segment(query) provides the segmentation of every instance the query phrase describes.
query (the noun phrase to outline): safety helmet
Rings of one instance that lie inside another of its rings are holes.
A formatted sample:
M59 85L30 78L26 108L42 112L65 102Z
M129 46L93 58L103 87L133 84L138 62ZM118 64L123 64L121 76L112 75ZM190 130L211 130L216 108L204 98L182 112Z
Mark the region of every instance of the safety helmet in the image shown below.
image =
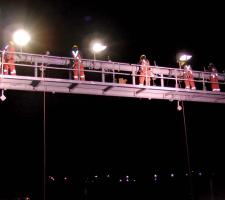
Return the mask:
M146 59L146 54L145 56L144 54L140 56L141 61L142 59Z
M209 63L209 66L214 67L214 64L213 63Z
M209 63L208 68L210 71L215 70L215 67L213 63Z
M73 45L72 49L73 51L77 51L78 50L78 46L77 45Z

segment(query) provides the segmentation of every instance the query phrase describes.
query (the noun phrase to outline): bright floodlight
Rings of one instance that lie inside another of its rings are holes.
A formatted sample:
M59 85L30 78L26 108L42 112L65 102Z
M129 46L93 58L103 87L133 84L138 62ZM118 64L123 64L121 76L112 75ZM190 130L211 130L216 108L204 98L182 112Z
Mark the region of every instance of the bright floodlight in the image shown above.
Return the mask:
M184 54L179 57L179 61L186 61L190 59L191 59L191 57L193 56Z
M93 51L97 53L98 52L100 52L106 49L106 46L105 46L100 43L95 43L93 46Z
M96 60L96 55L95 54L102 51L106 49L106 46L105 46L100 43L94 43L94 45L92 47L93 52L94 56L94 60Z
M30 40L30 36L26 31L21 29L22 30L17 30L13 35L13 41L18 45L22 47L23 46L27 45L27 44Z

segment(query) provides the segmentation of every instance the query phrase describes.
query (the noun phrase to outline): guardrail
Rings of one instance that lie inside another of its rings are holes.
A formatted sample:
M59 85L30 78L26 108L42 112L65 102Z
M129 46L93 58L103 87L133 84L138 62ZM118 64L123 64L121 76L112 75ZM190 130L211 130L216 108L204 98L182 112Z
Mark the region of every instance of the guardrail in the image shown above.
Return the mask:
M72 79L72 75L74 70L71 65L73 58L67 57L52 56L46 55L15 52L15 64L17 72L17 75L26 76L53 78ZM84 67L84 71L86 76L86 80L90 81L107 82L126 84L138 85L138 79L140 75L138 74L139 66L141 65L135 64L123 63L108 61L104 61L88 59L82 59ZM182 83L185 79L183 78L183 74L184 70L175 67L171 67L151 66L153 74L152 76L148 76L151 78L151 85L155 85L163 87L173 87L178 88L182 87ZM210 72L198 71L193 70L193 74L197 89L202 90L207 90L206 85L210 85ZM218 73L218 78L220 86L224 85L225 79L225 74ZM1 73L3 73L3 65L8 63L5 63L3 58L2 51L0 51L1 57Z

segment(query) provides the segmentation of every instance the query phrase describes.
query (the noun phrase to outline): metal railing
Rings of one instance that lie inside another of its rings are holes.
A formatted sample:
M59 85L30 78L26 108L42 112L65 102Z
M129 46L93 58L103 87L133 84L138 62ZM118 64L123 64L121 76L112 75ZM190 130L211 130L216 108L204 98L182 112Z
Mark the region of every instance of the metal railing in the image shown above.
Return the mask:
M24 53L18 52L14 53L16 72L17 70L17 76L27 76L40 77L51 78L72 79L72 75L74 71L71 65L73 58L68 57L64 57L45 55ZM84 72L86 77L86 81L109 82L121 84L125 84L138 85L138 80L140 76L138 73L140 65L136 64L123 63L108 61L104 61L88 59L81 59L84 66ZM179 68L155 66L151 66L152 72L150 76L145 76L146 79L149 78L151 79L151 86L169 87L178 88L182 88L182 85L185 79L183 77L184 70ZM207 90L206 84L207 85L211 84L210 79L210 72L200 71L193 71L194 80L198 90ZM1 77L4 78L3 70L3 66L10 63L5 62L3 56L3 51L0 51L1 59L1 70ZM218 78L220 86L224 85L225 81L225 74L218 73Z

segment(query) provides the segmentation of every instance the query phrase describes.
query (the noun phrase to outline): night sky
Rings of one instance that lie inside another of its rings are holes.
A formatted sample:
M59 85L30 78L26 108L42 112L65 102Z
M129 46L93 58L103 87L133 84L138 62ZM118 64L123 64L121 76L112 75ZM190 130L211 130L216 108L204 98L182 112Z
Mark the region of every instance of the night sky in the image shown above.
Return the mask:
M184 176L188 171L183 117L183 113L176 110L176 103L163 100L153 100L81 95L55 94L48 93L45 100L46 106L45 114L46 120L46 173L47 195L48 199L61 199L65 198L76 199L126 199L130 198L139 199L151 198L156 199L170 198L179 199L188 199L188 178ZM224 54L224 13L220 3L203 3L199 5L195 2L175 2L151 1L147 4L143 1L125 3L121 1L64 1L60 0L32 1L22 1L2 0L0 4L0 41L1 47L9 40L14 30L22 26L31 33L32 41L24 48L25 52L42 54L49 50L51 55L62 56L70 56L69 52L72 44L78 44L83 57L93 59L89 44L93 38L101 38L108 48L101 55L97 55L98 59L106 60L109 55L113 61L131 63L137 63L141 54L146 54L152 64L156 63L161 66L176 67L176 53L184 49L193 55L192 64L194 69L201 70L212 61L221 73L225 69ZM44 104L43 93L12 91L8 90L4 92L8 100L0 103L0 119L1 123L0 150L1 163L0 172L0 199L14 199L28 195L35 200L43 197L43 128ZM223 161L225 149L223 131L225 105L219 104L184 102L191 167L193 171L193 193L197 199L210 199L210 177L213 182L215 199L225 199L224 166ZM123 177L129 175L131 182L127 183ZM154 181L154 174L158 174L158 180ZM54 177L56 181L51 181L50 176ZM174 178L170 177L174 172ZM66 176L68 180L62 180Z

